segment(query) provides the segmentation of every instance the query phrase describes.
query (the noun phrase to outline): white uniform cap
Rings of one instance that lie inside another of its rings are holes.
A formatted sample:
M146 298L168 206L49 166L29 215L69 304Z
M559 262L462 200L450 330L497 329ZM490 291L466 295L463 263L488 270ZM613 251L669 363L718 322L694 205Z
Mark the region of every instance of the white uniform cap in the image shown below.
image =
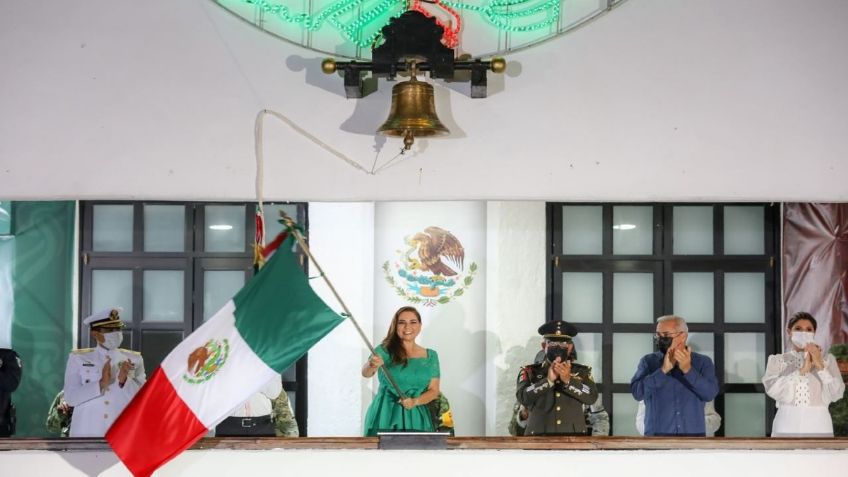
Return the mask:
M99 311L87 317L83 320L83 324L88 326L91 328L110 328L119 329L124 327L124 323L120 319L119 313L123 310L119 307L115 307Z

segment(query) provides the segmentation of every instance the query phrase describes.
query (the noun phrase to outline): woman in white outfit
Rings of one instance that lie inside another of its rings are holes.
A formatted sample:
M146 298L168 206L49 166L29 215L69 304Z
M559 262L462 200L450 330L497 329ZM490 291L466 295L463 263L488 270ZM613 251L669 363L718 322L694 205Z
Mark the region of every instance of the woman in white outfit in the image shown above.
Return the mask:
M767 394L777 402L778 410L773 423L772 437L833 437L832 421L827 407L830 403L841 398L845 387L834 356L828 353L824 353L814 340L817 325L816 321L808 312L798 312L789 320L787 332L792 348L790 352L769 356L766 372L762 380Z

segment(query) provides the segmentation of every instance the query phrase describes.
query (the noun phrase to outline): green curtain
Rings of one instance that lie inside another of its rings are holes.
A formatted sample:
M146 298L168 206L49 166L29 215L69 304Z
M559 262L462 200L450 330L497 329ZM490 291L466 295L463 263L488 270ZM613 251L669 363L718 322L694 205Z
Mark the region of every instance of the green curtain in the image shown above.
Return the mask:
M14 201L12 205L11 229L14 240L14 263L12 269L13 297L14 303L11 336L12 346L20 356L24 365L22 383L13 395L18 417L16 437L46 436L45 421L50 404L57 393L62 389L65 364L72 345L72 306L74 250L75 208L73 201L51 202L24 202Z

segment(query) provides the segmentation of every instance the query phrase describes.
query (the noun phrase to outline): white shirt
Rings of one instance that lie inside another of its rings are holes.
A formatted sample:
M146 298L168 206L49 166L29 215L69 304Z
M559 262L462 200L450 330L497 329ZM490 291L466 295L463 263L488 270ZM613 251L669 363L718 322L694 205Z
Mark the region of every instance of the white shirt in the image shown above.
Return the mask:
M72 351L67 362L64 380L64 399L69 405L74 407L69 435L73 437L103 437L108 429L145 382L146 378L142 356L137 352L121 349L109 351L100 346L93 348ZM102 370L107 358L111 358L112 374L112 381L105 390L101 392L100 385ZM125 384L121 387L117 381L119 364L128 359L135 367L129 371Z
M766 372L762 380L765 387L765 392L777 402L778 409L782 406L809 407L824 407L837 400L842 398L845 387L835 359L831 354L827 353L823 355L824 366L823 370L812 370L805 375L801 375L800 370L805 360L805 351L792 351L787 353L769 356Z
M281 377L278 375L270 381L261 389L255 393L246 401L235 408L231 415L233 417L252 417L269 416L272 411L273 405L272 401L277 398L282 391L282 384Z
M824 354L824 368L820 370L812 370L804 375L800 374L800 369L805 363L805 351L792 351L787 353L770 356L765 374L762 380L767 394L777 401L778 410L772 425L772 437L833 437L832 419L827 407L829 403L841 398L845 388L834 357L830 354Z

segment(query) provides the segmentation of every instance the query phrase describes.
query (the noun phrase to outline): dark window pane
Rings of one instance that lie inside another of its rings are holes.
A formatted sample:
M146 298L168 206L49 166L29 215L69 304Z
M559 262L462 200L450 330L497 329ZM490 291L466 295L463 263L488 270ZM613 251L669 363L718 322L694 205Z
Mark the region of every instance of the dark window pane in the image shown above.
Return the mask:
M159 366L164 358L182 341L184 336L182 330L172 331L150 330L143 330L141 337L141 351L145 366L145 370L148 376Z

